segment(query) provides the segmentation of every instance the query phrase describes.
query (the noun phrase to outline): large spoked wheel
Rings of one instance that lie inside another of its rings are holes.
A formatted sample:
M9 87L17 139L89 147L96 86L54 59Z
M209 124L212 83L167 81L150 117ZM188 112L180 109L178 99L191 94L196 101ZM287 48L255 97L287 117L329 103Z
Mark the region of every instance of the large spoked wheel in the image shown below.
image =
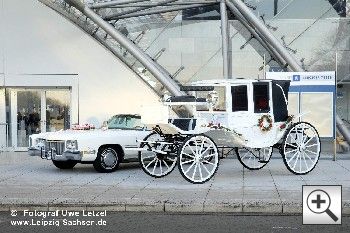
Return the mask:
M320 155L320 151L321 145L319 135L316 129L311 124L304 122L300 122L293 125L287 131L285 137L282 144L283 159L285 164L290 171L295 174L302 175L308 173L314 169L319 159Z
M238 148L236 149L237 157L241 164L246 168L250 170L258 170L262 168L267 164L271 157L273 149L272 147L267 147L263 148L260 148L256 149L252 148Z
M160 178L165 176L171 173L174 169L176 165L177 159L177 152L172 144L165 144L160 142L164 142L164 138L157 133L153 132L143 140L150 143L141 143L140 148L148 149L139 152L139 161L141 165L144 172L149 175L156 178ZM155 141L157 143L151 143Z
M183 143L179 151L178 167L182 176L188 181L195 184L199 184L204 183L211 179L217 171L219 163L219 156L218 149L216 145L212 139L204 135L194 135L187 138Z

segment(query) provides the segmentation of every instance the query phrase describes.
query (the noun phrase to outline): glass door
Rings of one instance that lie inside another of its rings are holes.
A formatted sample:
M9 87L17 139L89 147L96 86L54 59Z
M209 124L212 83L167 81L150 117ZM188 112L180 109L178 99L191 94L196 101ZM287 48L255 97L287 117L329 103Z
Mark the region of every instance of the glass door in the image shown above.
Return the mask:
M70 128L70 90L47 90L45 94L46 94L45 103L46 101L46 114L45 119L46 119L44 123L46 132L52 132L60 130L65 130Z
M12 126L17 129L13 135L16 135L16 138L13 138L13 143L17 141L15 148L16 147L28 147L29 135L36 134L42 132L42 120L41 98L42 92L38 90L17 90L14 94L14 100L12 104L13 109L13 117L13 121Z
M8 117L9 121L10 141L10 146L18 151L27 150L29 143L29 135L36 134L43 132L52 132L64 129L68 129L70 126L70 89L57 89L53 90L47 89L10 89L9 91L10 113Z
M6 121L6 111L5 90L4 88L0 88L0 152L4 150L8 145L8 125Z

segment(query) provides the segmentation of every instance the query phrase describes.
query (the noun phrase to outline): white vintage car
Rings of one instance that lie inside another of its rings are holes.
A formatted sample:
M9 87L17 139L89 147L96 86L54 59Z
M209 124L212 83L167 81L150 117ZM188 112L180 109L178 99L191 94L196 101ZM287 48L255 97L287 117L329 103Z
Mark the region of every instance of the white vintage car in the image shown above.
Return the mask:
M131 149L139 146L138 140L144 139L150 132L141 122L141 117L138 115L128 115L124 114L114 116L109 120L105 129L83 130L69 130L36 134L30 136L28 152L30 156L41 156L41 158L51 160L55 166L61 169L69 169L74 167L77 163L92 164L98 172L112 172L116 170L121 162L125 162L138 161L138 153Z

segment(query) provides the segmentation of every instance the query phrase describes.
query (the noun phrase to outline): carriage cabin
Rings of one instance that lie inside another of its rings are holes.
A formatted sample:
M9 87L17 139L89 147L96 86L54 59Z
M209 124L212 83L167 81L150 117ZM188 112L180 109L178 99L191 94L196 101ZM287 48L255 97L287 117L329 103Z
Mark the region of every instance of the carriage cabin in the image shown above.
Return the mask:
M287 120L288 116L288 93L290 82L289 80L258 80L236 79L234 80L208 80L195 82L190 86L183 87L183 90L194 90L194 94L197 100L206 99L209 103L207 106L201 105L196 106L196 111L200 112L235 113L238 115L247 116L247 114L271 114L274 122L282 122Z
M216 172L219 162L219 148L234 149L239 160L245 168L252 170L262 169L272 156L273 148L278 148L285 164L290 171L299 175L306 174L314 169L320 156L320 139L316 128L307 122L293 122L293 117L288 115L288 95L290 80L253 80L237 79L235 80L213 80L196 82L180 88L189 95L168 98L161 107L149 108L141 115L144 122L155 130L145 138L140 146L140 159L145 172L154 177L162 177L170 173L177 162L181 175L188 181L194 183L203 183L209 180ZM171 116L170 112L179 106L183 106L194 115L190 117ZM170 159L171 164L163 167L162 162Z
M269 145L274 145L283 135L283 129L289 120L288 113L288 93L290 81L286 80L258 80L236 79L234 80L208 80L195 82L188 86L182 86L181 89L189 95L183 96L171 97L164 102L164 107L143 108L142 118L144 123L151 127L158 126L166 134L194 134L203 133L220 139L218 143L227 146L245 146L253 148L260 148ZM185 106L193 112L193 117L173 117L169 112L169 108L180 105Z
M186 90L194 96L195 101L200 102L205 100L207 104L196 104L194 118L202 118L211 125L217 128L227 128L235 131L243 137L249 147L260 147L263 145L270 145L277 143L276 140L282 132L280 128L285 126L285 122L288 121L288 93L290 82L289 80L258 80L237 79L233 80L210 80L194 82L190 86L186 86L181 89Z

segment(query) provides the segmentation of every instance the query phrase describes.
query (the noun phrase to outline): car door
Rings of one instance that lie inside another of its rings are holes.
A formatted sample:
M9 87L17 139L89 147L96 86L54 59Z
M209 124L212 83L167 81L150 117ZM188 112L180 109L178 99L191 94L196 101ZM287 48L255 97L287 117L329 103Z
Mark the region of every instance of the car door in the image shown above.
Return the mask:
M134 129L136 130L125 130L124 138L125 140L124 148L131 148L135 149L139 147L140 144L139 141L144 139L145 137L151 133L151 131L143 129L137 130L139 129ZM137 158L138 154L139 153L135 150L125 150L124 154L125 158L126 159Z

